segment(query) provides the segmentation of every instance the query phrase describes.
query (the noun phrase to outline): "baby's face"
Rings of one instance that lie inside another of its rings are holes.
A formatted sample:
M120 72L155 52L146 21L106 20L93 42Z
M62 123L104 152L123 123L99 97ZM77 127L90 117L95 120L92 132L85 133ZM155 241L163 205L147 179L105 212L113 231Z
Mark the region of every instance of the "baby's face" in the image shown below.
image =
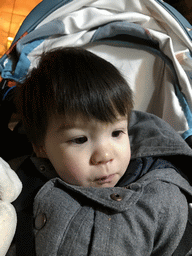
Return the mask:
M127 118L119 116L118 120L113 123L105 123L94 119L90 121L84 118L80 117L73 120L73 117L68 121L60 116L55 116L51 118L48 127L43 148L46 156L51 162L59 176L66 182L73 185L88 187L114 187L124 174L129 164L131 154L130 151L130 146L128 134L128 125Z

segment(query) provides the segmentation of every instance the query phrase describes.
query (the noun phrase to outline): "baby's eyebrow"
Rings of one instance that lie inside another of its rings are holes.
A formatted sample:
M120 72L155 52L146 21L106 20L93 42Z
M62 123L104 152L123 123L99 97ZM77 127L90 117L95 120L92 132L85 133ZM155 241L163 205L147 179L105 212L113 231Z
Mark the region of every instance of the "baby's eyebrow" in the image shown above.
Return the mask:
M74 128L76 128L76 125L72 124L74 125L70 124L67 124L66 123L59 125L59 126L56 131L59 133L60 132Z
M76 129L80 128L79 129L87 126L87 125L86 121L70 122L63 121L59 126L58 128L57 126L56 132L60 133L61 132L72 129ZM123 122L124 121L128 121L127 117L119 117L115 120L114 124L117 123Z
M128 118L126 117L119 117L121 118L117 118L117 122L124 121L128 121Z
M128 118L126 117L118 117L115 121L114 123L119 123L120 122L127 121L128 123Z
M58 133L66 130L75 129L82 128L85 124L86 126L86 122L64 122L66 121L62 122L56 130Z

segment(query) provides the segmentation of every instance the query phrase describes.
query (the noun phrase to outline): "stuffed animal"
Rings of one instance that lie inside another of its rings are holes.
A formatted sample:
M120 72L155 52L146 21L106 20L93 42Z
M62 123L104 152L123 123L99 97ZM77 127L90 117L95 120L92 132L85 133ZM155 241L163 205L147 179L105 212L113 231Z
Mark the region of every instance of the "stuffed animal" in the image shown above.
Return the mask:
M10 167L1 157L0 160L0 256L2 256L6 255L7 251L9 248L15 233L17 221L16 211L11 203L12 202L18 197L22 189L22 185L17 175Z

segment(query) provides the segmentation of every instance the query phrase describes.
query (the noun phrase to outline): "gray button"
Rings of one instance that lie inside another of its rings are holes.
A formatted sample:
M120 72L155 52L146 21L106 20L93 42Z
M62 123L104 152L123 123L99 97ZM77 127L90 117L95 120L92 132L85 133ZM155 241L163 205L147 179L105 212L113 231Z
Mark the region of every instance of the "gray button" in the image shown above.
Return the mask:
M136 183L133 183L129 185L125 188L130 189L135 191L139 191L141 187L141 185Z
M40 171L41 172L45 172L46 170L45 166L43 165L42 165L39 167Z
M122 196L118 195L120 194L115 193L110 195L111 199L113 199L115 201L122 201L123 197L122 199Z
M46 215L44 213L40 213L35 219L35 228L38 230L42 229L45 225L47 220Z

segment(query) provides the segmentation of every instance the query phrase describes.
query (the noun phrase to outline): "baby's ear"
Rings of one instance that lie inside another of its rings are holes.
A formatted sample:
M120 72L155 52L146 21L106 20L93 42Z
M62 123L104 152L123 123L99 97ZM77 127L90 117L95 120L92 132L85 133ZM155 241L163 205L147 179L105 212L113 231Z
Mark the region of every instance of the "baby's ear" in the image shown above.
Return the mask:
M45 151L43 146L38 146L34 144L32 144L33 148L34 151L37 157L44 158L48 158L46 152L47 151Z

